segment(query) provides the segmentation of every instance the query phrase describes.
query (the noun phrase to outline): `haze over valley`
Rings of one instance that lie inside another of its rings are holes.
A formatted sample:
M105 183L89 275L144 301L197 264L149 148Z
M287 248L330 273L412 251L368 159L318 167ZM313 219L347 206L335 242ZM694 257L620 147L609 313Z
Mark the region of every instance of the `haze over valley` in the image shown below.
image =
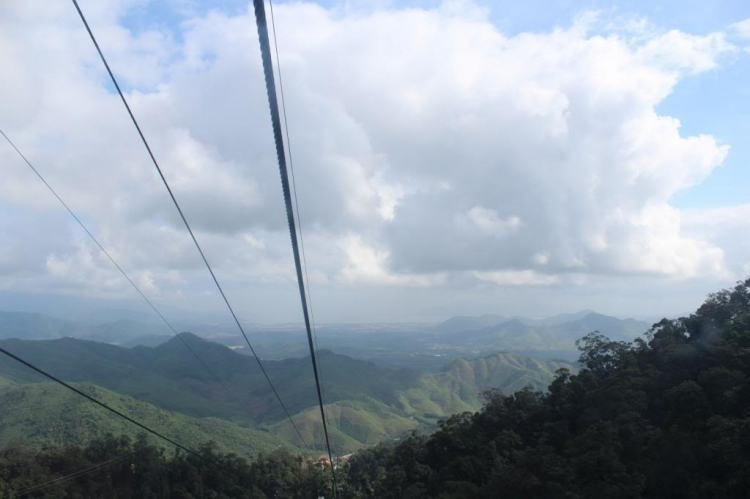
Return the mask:
M543 391L561 366L576 371L575 363L561 359L542 360L501 349L506 340L509 347L529 347L516 339L520 320L499 318L496 326L486 326L487 318L461 317L436 325L411 326L359 325L318 328L319 360L325 381L325 399L336 445L347 453L367 445L400 438L414 430L430 431L442 419L458 412L478 410L482 403L482 392L493 388L510 394L527 386ZM204 339L187 332L165 338L147 324L124 321L89 326L34 313L0 312L0 345L68 381L101 388L109 399L114 392L131 398L145 404L139 411L163 409L186 416L175 425L195 425L194 419L216 418L226 421L222 431L250 427L298 447L305 446L286 419L253 359L234 344L238 338L204 328ZM250 330L270 377L288 401L287 406L304 439L322 446L309 356L304 355L303 330L286 327ZM580 329L602 319L620 337L635 333L630 322L588 313L545 321L528 321L530 330L539 331L534 344L550 354L573 342ZM6 400L31 397L34 389L29 384L41 384L57 399L70 400L69 396L11 359L0 359L0 375ZM0 428L0 437L28 438L41 444L50 438L50 432L28 432L34 427L49 428L45 416L56 411L31 406L18 424L18 408L14 408ZM83 444L106 430L92 431L94 425L80 424L89 418L85 404L75 404L53 428L59 444ZM222 385L191 356L193 351L218 373ZM327 349L327 343L336 344L338 352ZM207 439L215 428L205 429Z

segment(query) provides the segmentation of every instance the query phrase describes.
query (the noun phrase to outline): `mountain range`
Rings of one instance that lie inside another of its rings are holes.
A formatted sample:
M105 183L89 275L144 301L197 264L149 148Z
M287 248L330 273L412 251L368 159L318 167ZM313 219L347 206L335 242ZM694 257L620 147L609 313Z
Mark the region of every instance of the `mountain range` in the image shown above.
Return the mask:
M500 316L488 315L477 317L453 317L435 327L435 344L444 347L454 347L466 345L475 350L482 350L488 348L499 348L512 351L556 351L575 350L575 341L591 331L598 331L614 340L630 341L650 328L649 323L632 319L621 319L586 310L573 314L565 314L537 320L520 317L507 318Z
M130 423L117 417L57 384L44 382L17 384L6 380L0 383L0 439L6 447L18 442L26 446L39 447L85 445L109 433L134 437L142 431ZM87 383L75 383L77 389L138 420L168 437L190 448L197 448L209 441L215 442L218 449L251 458L262 452L270 452L281 446L290 444L265 431L255 429L218 418L198 418L162 409L151 404ZM172 453L174 448L162 440L148 435L151 443Z
M650 323L631 319L622 319L586 310L570 314L561 314L546 318L508 317L491 314L479 316L455 316L439 324L322 324L317 327L317 342L321 348L388 367L413 367L437 371L448 361L455 358L480 356L497 351L505 351L547 359L563 359L574 362L578 355L574 341L595 329L612 339L629 341L648 330ZM155 347L173 337L173 333L162 324L123 319L104 322L92 322L68 320L36 313L0 312L0 338L45 339L72 337L130 347L142 346ZM264 358L278 360L308 355L305 329L296 324L269 326L245 324L256 351ZM198 325L183 324L181 329L229 347L239 353L250 354L244 339L232 326L219 323L203 323Z
M303 444L285 417L284 413L265 381L255 359L188 333L184 333L154 348L141 346L130 348L71 338L35 341L10 339L0 341L3 347L66 381L94 385L107 394L117 394L141 404L198 421L219 420L232 424L232 430L245 426L299 446ZM433 428L437 421L458 412L478 409L481 405L481 391L490 388L511 392L527 385L544 390L559 367L576 368L563 362L541 361L511 353L496 353L473 359L454 359L436 371L388 367L323 350L319 354L327 414L331 420L333 442L345 452L385 440L394 439L412 430ZM310 358L264 360L265 368L305 440L320 446L323 442ZM1 358L0 377L6 380L4 410L15 410L13 400L26 400L30 383L37 384L46 380L10 358ZM36 410L20 409L27 419L24 428L49 427L47 412L41 404ZM11 435L15 437L24 432L4 420L0 425L0 437ZM198 363L183 341L209 366L218 380ZM69 423L64 431L75 433L84 430Z

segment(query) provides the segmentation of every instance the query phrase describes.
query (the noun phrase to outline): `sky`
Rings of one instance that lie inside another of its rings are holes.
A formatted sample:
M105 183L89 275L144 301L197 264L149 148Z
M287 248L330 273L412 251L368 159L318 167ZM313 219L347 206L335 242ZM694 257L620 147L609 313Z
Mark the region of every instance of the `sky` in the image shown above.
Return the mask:
M750 5L743 1L622 2L340 1L274 3L274 15L310 288L317 322L390 322L439 321L453 315L491 313L536 316L590 309L624 317L670 316L691 311L709 294L750 275L750 143ZM79 1L169 181L233 305L245 320L262 323L299 322L301 313L252 8L247 2L83 0ZM0 3L0 126L153 301L170 310L221 312L223 305L70 1ZM137 295L9 146L0 140L0 296L28 308L58 296L62 302L136 303Z

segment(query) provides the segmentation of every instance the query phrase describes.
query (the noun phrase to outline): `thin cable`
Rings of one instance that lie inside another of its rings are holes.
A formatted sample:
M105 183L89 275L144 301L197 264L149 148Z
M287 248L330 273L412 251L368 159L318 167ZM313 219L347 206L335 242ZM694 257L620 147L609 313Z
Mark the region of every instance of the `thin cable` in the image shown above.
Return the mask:
M98 247L102 252L164 323L198 361L216 380L232 398L241 404L241 399L236 393L229 389L226 385L212 369L200 357L157 308L153 303L141 290L137 285L121 267L87 227L83 223L56 191L33 165L8 136L0 128L0 133L47 188L57 199L72 217ZM251 416L252 414L248 409L243 407Z
M109 465L133 455L136 452L130 452L97 464L89 466L86 465L77 467L77 471L65 470L71 473L53 479L18 492L18 497L50 487L85 475L96 471Z
M102 402L39 368L27 361L13 354L0 346L0 352L15 360L42 375L63 386L94 403L117 415L144 430L197 457L206 462L214 465L218 465L218 463L203 456L199 453L169 438L128 416Z
M283 118L286 140L286 150L288 151L295 211L299 233L300 245L305 278L310 315L315 348L316 352L320 351L318 344L313 302L308 271L303 233L303 228L302 219L300 214L297 193L291 142L288 125L288 121L285 103L285 95L279 53L278 48L273 5L273 0L269 0L271 23L278 76ZM325 390L323 363L319 356L318 360L320 371L321 387L324 403L327 403L327 398ZM339 456L337 451L336 455L338 463Z
M75 7L122 101L147 151L183 222L215 284L256 361L282 408L301 440L306 445L305 441L267 373L259 357L252 346L240 322L222 288L179 204L160 167L113 73L85 17L76 0L72 0Z
M75 473L84 469L89 468L97 465L93 465L90 463L84 464L67 468L58 472L57 475L64 476ZM127 453L121 454L121 458L122 457L133 454L136 451L132 451Z
M333 481L333 495L336 496L336 478L321 390L321 386L314 347L300 258L292 201L286 164L286 159L280 121L280 116L276 92L267 23L265 13L264 0L254 0L254 7L261 51L262 61L271 115L273 132L277 155L287 218L291 240L296 273L311 357L322 421Z

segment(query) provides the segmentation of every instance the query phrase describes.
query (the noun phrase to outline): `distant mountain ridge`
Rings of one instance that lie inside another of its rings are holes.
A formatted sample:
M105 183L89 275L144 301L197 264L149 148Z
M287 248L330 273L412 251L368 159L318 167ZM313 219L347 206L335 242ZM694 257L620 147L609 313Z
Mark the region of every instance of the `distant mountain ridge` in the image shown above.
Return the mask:
M301 445L253 358L237 353L222 345L207 341L187 332L154 348L140 346L130 349L107 344L70 338L34 341L12 339L0 341L0 345L67 381L91 383L149 404L197 418L219 418L271 432L284 437L296 445ZM547 387L560 363L543 362L517 355L500 353L481 358L448 363L442 371L434 373L405 369L384 368L375 364L322 350L319 357L325 384L325 400L329 410L336 418L332 429L333 437L342 448L349 450L397 436L414 429L431 427L439 420L457 412L480 408L480 391L491 386L510 393L528 384L540 389ZM293 358L280 361L264 360L266 369L298 425L307 433L305 440L322 443L318 415L315 410L317 400L309 358ZM41 377L11 359L0 357L0 376L21 384L44 381ZM200 366L180 340L185 340L231 391L227 394L218 382Z
M380 324L318 325L317 333L319 346L356 359L371 361L383 367L397 368L405 367L438 371L446 361L461 357L475 357L498 351L504 351L546 359L564 359L573 362L579 355L574 341L596 329L612 339L632 340L650 327L650 323L628 319L619 319L587 310L571 314L561 314L546 318L509 317L493 314L453 317L438 325L422 324ZM38 314L0 313L0 338L53 339L67 336L130 347L144 346L155 347L173 338L172 332L160 324L120 320L97 324L73 323ZM305 357L310 354L304 341L304 330L298 325L281 325L272 327L248 326L252 328L253 346L262 358L280 360ZM246 355L251 354L244 340L234 329L215 324L205 324L196 328L182 329L232 348L235 352Z
M444 348L462 346L472 350L545 351L549 350L572 351L576 350L575 341L592 331L598 331L614 340L630 341L650 328L651 324L633 319L621 319L587 310L572 314L562 314L543 319L532 319L520 317L506 318L499 316L488 315L477 317L452 317L434 328L438 336L435 341ZM482 327L477 327L494 319L503 319L496 323Z
M10 312L0 311L0 339L16 338L23 339L50 339L66 337L75 337L116 344L144 336L163 335L170 332L165 325L123 319L93 324L62 319L44 314L32 312Z
M528 326L555 326L578 321L591 315L605 317L619 321L632 321L635 319L622 319L617 317L605 315L590 309L586 309L572 313L564 313L542 318L535 318L520 316L506 316L495 314L487 314L476 316L453 316L436 325L434 329L437 331L450 332L460 332L487 328L496 326L511 321L516 321ZM645 323L644 321L635 321Z
M459 332L471 330L475 330L494 326L508 321L510 318L504 316L493 314L487 314L479 316L454 316L444 321L436 326L434 330L441 332Z
M75 332L75 328L74 324L64 320L42 314L26 312L8 312L0 311L0 339L9 338L40 339L47 339L58 338L71 335Z

